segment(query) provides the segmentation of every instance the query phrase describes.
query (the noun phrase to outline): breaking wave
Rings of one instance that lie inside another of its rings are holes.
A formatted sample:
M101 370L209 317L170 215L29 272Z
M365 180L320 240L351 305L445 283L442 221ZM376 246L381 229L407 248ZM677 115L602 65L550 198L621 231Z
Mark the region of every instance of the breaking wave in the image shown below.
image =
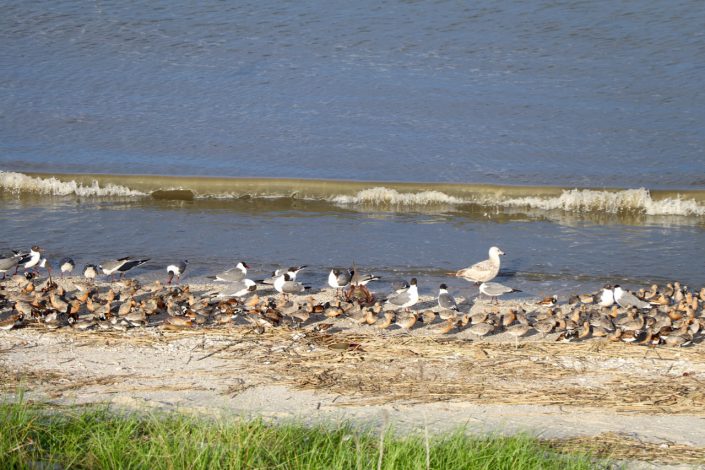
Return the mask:
M633 214L705 217L705 190L649 190L644 188L607 190L545 187L436 183L382 183L351 181L253 178L224 178L124 175L62 175L30 174L0 171L0 191L23 192L62 196L121 197L141 197L148 196L159 199L231 199L246 198L261 199L282 198L327 202L341 207L388 208L398 211L420 209L441 211L448 207L463 210L462 206L522 209L578 213Z
M54 177L43 178L30 176L22 173L0 171L0 189L15 192L26 192L47 195L66 196L70 195L94 197L107 196L125 196L129 197L146 195L145 193L131 189L127 187L109 183L102 186L95 180L88 184L73 180L67 181L62 181Z
M424 191L412 193L406 193L384 187L375 187L360 191L356 194L351 196L345 195L340 195L332 197L330 201L337 204L352 205L356 205L360 204L367 205L413 206L420 206L442 204L449 205L462 204L468 202L463 199L451 196L439 191Z
M574 212L600 212L616 214L622 212L639 212L648 215L668 215L701 216L705 215L705 207L692 199L685 199L678 196L655 200L647 189L640 188L615 191L609 191L581 189L564 190L560 196L551 198L527 197L513 198L502 201L498 204L505 207L526 207L545 210L560 210Z

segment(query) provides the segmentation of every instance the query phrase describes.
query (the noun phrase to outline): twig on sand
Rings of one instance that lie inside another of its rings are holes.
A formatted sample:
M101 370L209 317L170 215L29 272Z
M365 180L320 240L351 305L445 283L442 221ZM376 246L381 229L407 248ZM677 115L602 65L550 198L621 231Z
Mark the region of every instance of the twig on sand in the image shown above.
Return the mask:
M228 349L236 344L236 342L232 342L227 345L206 355L196 359L196 361L200 361Z

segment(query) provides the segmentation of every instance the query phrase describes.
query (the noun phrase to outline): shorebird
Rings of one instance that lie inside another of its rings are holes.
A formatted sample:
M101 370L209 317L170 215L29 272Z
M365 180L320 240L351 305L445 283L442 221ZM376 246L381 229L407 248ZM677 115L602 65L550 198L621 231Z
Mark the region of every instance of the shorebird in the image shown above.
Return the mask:
M597 304L601 307L611 307L614 303L614 294L613 287L607 283L603 288L601 292L599 304Z
M72 273L73 269L75 268L75 264L74 260L69 257L64 257L66 258L61 259L60 264L59 262L61 275L63 277L64 273L68 273L68 274Z
M549 296L544 298L537 302L537 305L554 307L553 306L557 305L558 301L558 296L556 295L552 295L554 296Z
M84 267L83 274L83 276L87 279L94 280L96 277L98 273L97 272L97 268L94 264L89 264Z
M495 330L495 325L488 323L478 323L474 324L467 328L469 332L476 336L484 337Z
M97 267L106 275L110 275L112 280L114 274L122 267L128 262L132 262L132 258L128 256L123 258L103 262Z
M257 283L273 287L274 283L277 279L287 273L291 281L295 281L299 271L307 267L307 265L303 265L301 266L292 266L288 268L279 268L272 272L269 278L261 280L256 280Z
M350 283L353 276L353 272L348 269L343 269L333 268L330 272L328 278L328 285L336 290L336 296L340 296L340 289L347 287Z
M120 266L117 270L120 274L121 278L123 277L126 272L134 268L142 265L151 259L139 259L137 260L129 260L125 263Z
M399 293L404 291L408 289L411 285L405 280L394 280L396 281L392 281L391 285L395 292Z
M242 297L256 290L256 283L249 279L244 279L244 280L236 282L230 284L227 289L217 295L219 298L228 297Z
M447 290L447 285L443 283L439 288L438 301L438 305L441 310L449 310L457 312L459 311L456 300L454 298Z
M498 297L504 294L516 292L521 292L520 290L509 287L499 283L493 282L483 282L479 287L480 293L484 294L489 297L493 300L498 303Z
M417 303L419 299L417 285L417 278L412 278L410 282L410 287L387 298L385 308L391 308L395 309L402 308L406 310Z
M179 284L181 275L184 273L188 264L188 260L184 260L179 263L169 265L166 269L168 274L167 285L171 285L173 278L176 277Z
M498 275L500 268L500 256L505 254L498 247L494 246L489 249L489 259L477 263L467 268L462 269L453 274L457 277L460 277L466 280L477 284L490 281Z
M530 331L532 327L528 323L519 323L507 328L506 331L507 333L515 338L515 349L518 349L518 338L525 335Z
M0 271L3 275L2 279L4 280L6 277L6 273L12 269L16 269L20 261L24 255L19 252L14 252L13 256L5 258L0 258Z
M285 295L291 294L295 294L297 295L302 293L306 290L310 288L300 283L293 280L287 272L277 278L274 282L274 286L277 291L278 292Z
M618 285L614 285L614 296L615 302L619 305L624 308L628 308L633 306L642 309L651 309L651 304L642 300L638 299L634 294L623 289Z
M41 247L35 245L31 248L30 252L22 257L17 265L21 265L25 270L33 268L39 264L41 260L41 254L43 250Z
M215 281L226 282L239 282L245 279L247 274L247 270L249 269L249 265L243 261L239 261L236 266L220 273L215 276Z

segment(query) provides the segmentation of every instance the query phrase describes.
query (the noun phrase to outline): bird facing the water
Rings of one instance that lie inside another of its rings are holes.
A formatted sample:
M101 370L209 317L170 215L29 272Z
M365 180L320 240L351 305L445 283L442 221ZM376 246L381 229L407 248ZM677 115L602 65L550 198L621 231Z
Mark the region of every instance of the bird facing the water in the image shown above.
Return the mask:
M178 263L169 265L166 269L168 274L167 285L171 285L173 278L176 277L179 284L180 278L186 270L188 264L188 260L184 260Z

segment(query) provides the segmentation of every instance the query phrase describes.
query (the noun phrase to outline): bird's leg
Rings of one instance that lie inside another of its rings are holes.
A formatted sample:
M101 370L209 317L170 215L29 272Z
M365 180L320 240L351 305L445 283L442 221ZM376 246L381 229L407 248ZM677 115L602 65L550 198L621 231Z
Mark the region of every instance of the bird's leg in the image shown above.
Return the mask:
M172 281L174 276L173 273L169 273L169 276L166 282L167 285L171 285Z

